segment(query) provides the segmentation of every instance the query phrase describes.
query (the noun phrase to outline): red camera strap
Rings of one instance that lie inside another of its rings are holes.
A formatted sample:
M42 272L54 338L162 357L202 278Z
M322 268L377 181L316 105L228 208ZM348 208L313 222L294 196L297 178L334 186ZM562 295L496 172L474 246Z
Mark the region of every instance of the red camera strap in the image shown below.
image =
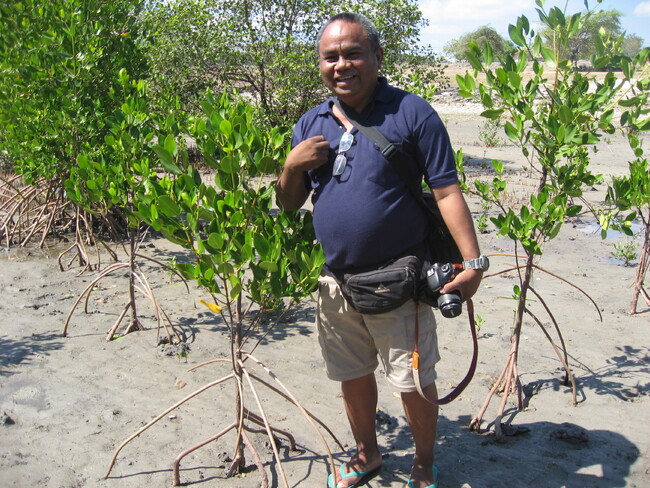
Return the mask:
M466 306L473 343L473 356L468 371L462 380L449 394L442 398L429 398L424 392L420 381L419 372L419 353L418 349L419 333L419 314L418 312L419 302L416 301L415 345L412 355L412 367L416 388L421 396L430 403L437 405L444 405L449 403L459 396L469 384L475 372L478 359L478 338L475 323L473 303L471 299L466 300Z

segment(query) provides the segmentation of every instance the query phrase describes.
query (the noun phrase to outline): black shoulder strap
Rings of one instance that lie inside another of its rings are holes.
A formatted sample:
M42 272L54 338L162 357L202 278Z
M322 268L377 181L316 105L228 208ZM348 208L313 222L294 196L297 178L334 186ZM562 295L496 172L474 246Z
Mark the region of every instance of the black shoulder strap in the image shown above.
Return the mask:
M424 210L431 224L435 226L439 224L438 218L432 211L428 204L424 200L422 194L422 188L410 178L407 172L407 166L406 155L386 139L386 137L377 130L377 128L367 123L355 110L341 102L336 96L333 101L339 109L354 126L367 137L378 145L382 153L392 165L418 203Z

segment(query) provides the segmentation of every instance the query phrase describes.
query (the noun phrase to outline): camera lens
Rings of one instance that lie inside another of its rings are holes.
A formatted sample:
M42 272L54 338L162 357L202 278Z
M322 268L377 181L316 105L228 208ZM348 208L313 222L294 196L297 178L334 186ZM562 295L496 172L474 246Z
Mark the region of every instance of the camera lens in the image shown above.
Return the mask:
M457 292L441 295L438 299L438 307L444 317L449 318L453 318L459 316L462 312L462 306L460 296Z

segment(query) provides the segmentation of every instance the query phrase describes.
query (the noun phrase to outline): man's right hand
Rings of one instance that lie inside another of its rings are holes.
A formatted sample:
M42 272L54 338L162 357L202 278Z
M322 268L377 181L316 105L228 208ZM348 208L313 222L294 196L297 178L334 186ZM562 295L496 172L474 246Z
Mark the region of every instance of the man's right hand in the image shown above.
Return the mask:
M329 143L324 137L319 135L306 139L295 146L290 152L285 162L282 174L279 179L276 188L276 195L280 206L286 210L297 210L302 206L308 197L309 191L305 186L304 173L319 167L323 165L327 162L330 149Z
M301 142L291 150L286 160L284 167L285 171L296 171L305 172L319 167L327 162L330 148L328 141L321 135L312 137Z

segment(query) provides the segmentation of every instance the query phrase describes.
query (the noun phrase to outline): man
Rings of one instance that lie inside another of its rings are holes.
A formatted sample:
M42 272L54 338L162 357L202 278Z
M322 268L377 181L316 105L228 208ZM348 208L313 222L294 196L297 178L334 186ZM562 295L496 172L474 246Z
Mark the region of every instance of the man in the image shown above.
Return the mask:
M363 315L351 308L343 298L331 271L379 265L420 245L427 235L427 217L375 144L358 131L330 99L302 116L294 130L292 146L277 186L278 201L285 210L298 210L312 192L316 235L325 252L326 266L319 282L318 319L319 340L330 378L341 382L343 401L357 448L355 455L327 480L330 488L354 487L364 483L380 468L382 460L377 441L375 425L377 389L374 373L380 355L389 382L399 390L415 444L414 462L408 484L408 488L431 488L437 485L437 473L433 456L438 408L419 395L415 388L410 358L414 345L414 324L418 313L421 361L420 376L427 397L436 398L434 363L439 359L432 308L411 301L391 312L375 315ZM465 260L477 258L480 253L470 213L460 189L448 136L440 119L427 102L416 96L389 86L378 74L384 54L376 29L368 19L360 15L345 13L330 18L319 34L318 51L323 82L340 101L364 116L392 143L412 157L410 170L417 182L424 176L438 202L441 213ZM459 291L463 299L472 298L479 285L483 271L468 269L459 273L440 293Z

